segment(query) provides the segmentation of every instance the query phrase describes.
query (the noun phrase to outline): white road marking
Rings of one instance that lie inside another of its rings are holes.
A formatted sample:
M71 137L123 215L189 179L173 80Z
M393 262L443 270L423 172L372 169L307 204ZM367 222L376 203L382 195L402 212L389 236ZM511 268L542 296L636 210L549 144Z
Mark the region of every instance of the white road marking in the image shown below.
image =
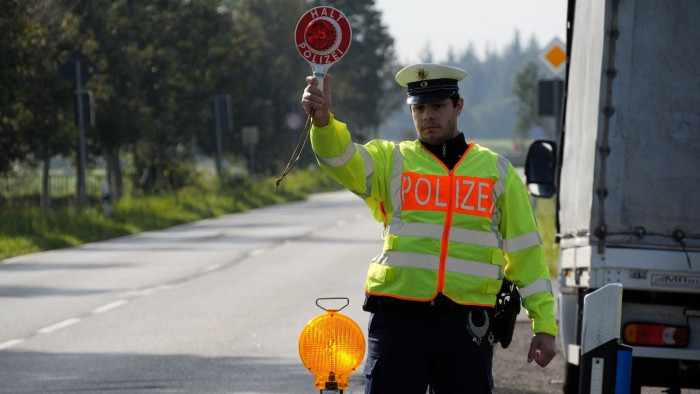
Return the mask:
M104 305L100 307L96 308L92 311L93 314L97 314L106 312L113 309L117 308L127 303L127 301L125 300L118 300Z
M266 249L261 248L261 249L252 250L249 254L250 256L254 256L259 255L266 252Z
M222 267L223 265L224 264L218 263L207 266L204 270L206 272L211 272L216 270Z
M25 339L15 339L0 343L0 350L6 349L18 344L19 344L25 341Z
M120 296L128 298L132 298L150 295L151 294L155 292L157 290L154 288L150 288L146 289L140 290L135 290L124 293Z
M78 323L82 319L75 318L71 318L60 322L44 328L38 330L38 332L44 334L53 332L70 326Z

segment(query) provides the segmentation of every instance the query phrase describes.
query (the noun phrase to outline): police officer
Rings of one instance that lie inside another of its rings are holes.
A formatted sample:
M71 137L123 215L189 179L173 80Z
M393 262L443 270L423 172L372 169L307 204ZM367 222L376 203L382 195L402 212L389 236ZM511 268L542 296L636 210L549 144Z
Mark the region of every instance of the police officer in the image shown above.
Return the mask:
M376 139L364 145L352 143L348 128L331 114L331 79L326 75L322 92L315 78L308 77L301 104L312 117L311 142L319 164L324 170L366 202L376 220L385 224L383 249L370 263L365 284L366 298L363 308L370 312L368 354L365 367L367 393L425 393L428 388L435 393L489 393L493 390L492 365L494 336L491 323L497 294L505 277L518 286L534 332L526 361L545 367L555 355L555 336L558 330L553 311L554 301L543 249L525 187L511 164L502 156L466 139L456 124L465 102L459 95L458 83L467 73L458 68L435 64L415 64L398 71L395 80L407 89L407 98L418 139L399 143Z

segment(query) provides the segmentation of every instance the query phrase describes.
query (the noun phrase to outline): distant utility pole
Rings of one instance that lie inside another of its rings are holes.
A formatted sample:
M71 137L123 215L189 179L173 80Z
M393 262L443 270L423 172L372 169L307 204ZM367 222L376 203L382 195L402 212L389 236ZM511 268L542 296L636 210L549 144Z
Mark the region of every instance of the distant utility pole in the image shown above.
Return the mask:
M213 96L212 101L214 120L214 128L216 147L216 170L220 181L223 173L222 164L223 148L222 137L222 133L229 133L233 131L233 117L231 99L230 95L224 94Z
M84 91L82 87L87 81L97 70L96 66L79 50L76 50L65 63L60 66L59 71L63 76L74 81L75 85L75 89L76 121L78 129L78 163L76 188L77 198L77 204L79 208L83 208L87 205L86 182L86 161L85 138L85 117L90 115L92 111L89 91ZM87 114L83 100L88 99L88 103ZM90 116L87 123L91 124L94 122L94 118Z

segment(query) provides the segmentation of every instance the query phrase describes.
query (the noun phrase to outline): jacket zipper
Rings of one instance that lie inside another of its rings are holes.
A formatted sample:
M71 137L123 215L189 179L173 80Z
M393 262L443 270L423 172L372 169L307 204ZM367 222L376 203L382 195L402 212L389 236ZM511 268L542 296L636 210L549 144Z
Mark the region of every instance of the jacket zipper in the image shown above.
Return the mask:
M384 224L383 230L382 239L385 239L386 236L388 231L388 216L385 207L384 202L380 202L379 206L384 219L383 220L383 226Z
M452 220L452 216L454 193L453 186L454 188L454 172L452 168L449 172L448 202L441 243L439 264L437 292L439 293L443 292L446 272L446 262L449 243L449 238Z

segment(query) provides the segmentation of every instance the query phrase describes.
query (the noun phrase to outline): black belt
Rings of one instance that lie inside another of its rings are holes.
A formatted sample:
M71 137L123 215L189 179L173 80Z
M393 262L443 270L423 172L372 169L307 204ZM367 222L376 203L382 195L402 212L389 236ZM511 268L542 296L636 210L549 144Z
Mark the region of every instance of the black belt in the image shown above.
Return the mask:
M489 308L478 306L458 304L441 293L434 299L426 302L405 300L384 296L367 295L363 309L370 312L389 311L428 311L432 310L439 311L455 311L486 310L490 313L493 308Z

